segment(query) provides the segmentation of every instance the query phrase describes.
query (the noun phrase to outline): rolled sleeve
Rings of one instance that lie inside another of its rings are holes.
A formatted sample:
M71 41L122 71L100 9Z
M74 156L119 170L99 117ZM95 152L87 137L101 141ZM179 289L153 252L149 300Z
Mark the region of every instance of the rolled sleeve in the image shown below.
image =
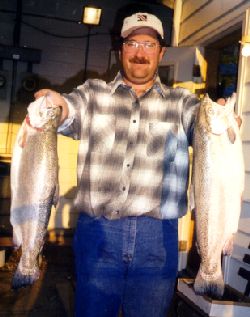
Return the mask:
M61 134L65 134L65 133L69 128L72 124L75 117L75 111L73 107L68 100L64 97L63 97L68 106L69 114L68 113L68 118L59 126L57 131Z
M89 94L89 86L88 81L83 85L79 86L73 90L70 94L63 94L62 96L68 105L69 113L68 117L58 129L58 133L71 137L77 140L81 139L81 133L82 125L84 121L85 114L88 106Z
M193 94L187 93L183 100L183 112L182 117L183 125L185 132L186 133L189 145L192 145L193 132L197 113L198 109L200 105L200 101L197 97L197 96Z

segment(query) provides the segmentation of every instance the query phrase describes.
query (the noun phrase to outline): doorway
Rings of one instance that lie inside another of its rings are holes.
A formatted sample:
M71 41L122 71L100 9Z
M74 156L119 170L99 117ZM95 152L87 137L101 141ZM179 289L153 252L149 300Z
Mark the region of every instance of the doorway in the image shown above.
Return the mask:
M239 60L240 42L242 35L242 30L238 29L232 33L212 43L205 47L205 57L208 66L207 71L206 91L213 100L217 100L219 98L226 98L232 95L233 92L236 92L237 88L238 66Z

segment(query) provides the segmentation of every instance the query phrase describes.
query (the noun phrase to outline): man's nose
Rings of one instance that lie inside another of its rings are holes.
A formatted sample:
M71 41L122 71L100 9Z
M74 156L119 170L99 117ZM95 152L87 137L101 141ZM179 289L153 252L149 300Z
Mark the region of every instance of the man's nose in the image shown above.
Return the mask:
M145 53L145 49L143 45L144 44L139 43L137 48L136 49L136 55L144 55Z

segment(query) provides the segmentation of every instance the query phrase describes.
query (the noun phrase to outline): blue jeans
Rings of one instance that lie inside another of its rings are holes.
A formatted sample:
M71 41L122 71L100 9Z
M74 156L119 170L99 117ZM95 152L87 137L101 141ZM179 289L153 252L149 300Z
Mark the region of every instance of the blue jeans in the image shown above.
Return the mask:
M77 278L76 289L76 299L75 312L77 317L117 317L121 306L124 317L165 317L173 295L177 273L178 251L178 220L160 220L149 217L128 217L117 220L108 220L104 217L93 218L81 213L79 217L74 239L74 246Z

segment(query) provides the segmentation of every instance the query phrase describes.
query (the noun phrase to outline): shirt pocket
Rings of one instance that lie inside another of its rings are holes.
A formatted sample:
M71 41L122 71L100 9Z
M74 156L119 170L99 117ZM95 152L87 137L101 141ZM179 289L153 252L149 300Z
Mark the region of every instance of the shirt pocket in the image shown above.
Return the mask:
M94 152L104 152L111 151L114 144L115 138L115 119L114 115L109 115L97 114L99 115L94 115L94 116L91 123L90 144L90 150Z
M152 123L149 123L147 149L147 155L153 157L163 157L169 161L173 161L177 150L178 140L178 124L169 122L156 122Z

